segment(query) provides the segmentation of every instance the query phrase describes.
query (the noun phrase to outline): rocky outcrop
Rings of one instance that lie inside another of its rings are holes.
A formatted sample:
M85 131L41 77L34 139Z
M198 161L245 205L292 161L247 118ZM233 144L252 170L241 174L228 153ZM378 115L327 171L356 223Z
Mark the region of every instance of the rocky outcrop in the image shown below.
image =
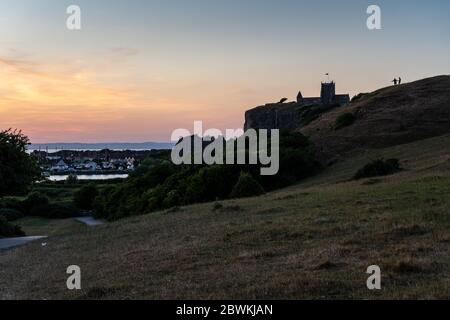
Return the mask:
M249 110L245 113L245 121L244 130L252 129L288 129L292 130L298 128L299 120L299 109L301 105L295 102L291 102L289 103L278 103L268 104Z

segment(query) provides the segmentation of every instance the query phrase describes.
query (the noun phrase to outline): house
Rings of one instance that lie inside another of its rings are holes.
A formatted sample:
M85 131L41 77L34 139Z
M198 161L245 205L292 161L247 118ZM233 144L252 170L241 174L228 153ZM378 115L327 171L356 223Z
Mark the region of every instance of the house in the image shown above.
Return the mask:
M70 168L69 167L64 161L65 160L61 160L56 163L56 164L52 166L50 170L56 172L61 172L66 171Z
M90 161L84 164L84 168L87 170L94 171L98 170L99 167L98 164L93 161Z
M106 170L114 170L114 165L110 162L102 162L102 168Z

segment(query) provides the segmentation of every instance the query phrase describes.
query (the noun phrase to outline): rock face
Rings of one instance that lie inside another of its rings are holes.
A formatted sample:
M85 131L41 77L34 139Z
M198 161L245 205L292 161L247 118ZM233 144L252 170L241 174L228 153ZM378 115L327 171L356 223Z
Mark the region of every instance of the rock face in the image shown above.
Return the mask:
M450 76L439 76L410 83L384 88L366 95L344 107L331 110L309 124L298 130L308 136L325 158L338 158L350 152L361 151L372 148L381 148L415 141L450 133ZM356 120L350 125L339 130L334 129L337 118L346 113L354 114Z
M294 102L284 104L280 103L269 104L255 108L246 112L245 115L245 121L244 130L252 129L272 129L276 128L283 129L296 129L298 126L298 110L301 105Z

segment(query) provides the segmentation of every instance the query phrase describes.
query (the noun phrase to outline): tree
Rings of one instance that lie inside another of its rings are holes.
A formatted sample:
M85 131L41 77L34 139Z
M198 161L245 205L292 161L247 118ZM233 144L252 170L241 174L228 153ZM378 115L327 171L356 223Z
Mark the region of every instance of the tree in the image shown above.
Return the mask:
M0 131L0 197L2 196L18 194L25 192L32 183L39 179L40 175L40 170L36 162L26 151L26 146L29 145L29 139L20 131L8 129L9 130Z
M75 174L69 174L66 179L65 182L65 183L70 184L76 184L78 181L78 176Z
M86 185L88 186L84 186L77 191L74 196L74 202L76 206L80 209L85 210L92 210L93 208L94 201L95 199L99 194L98 190L95 185Z
M15 237L24 236L25 234L21 229L19 226L17 226L10 224L4 216L0 216L0 238L5 237Z
M260 184L253 178L251 174L243 172L241 173L238 180L232 191L230 196L233 198L242 198L255 196L263 194L264 190Z

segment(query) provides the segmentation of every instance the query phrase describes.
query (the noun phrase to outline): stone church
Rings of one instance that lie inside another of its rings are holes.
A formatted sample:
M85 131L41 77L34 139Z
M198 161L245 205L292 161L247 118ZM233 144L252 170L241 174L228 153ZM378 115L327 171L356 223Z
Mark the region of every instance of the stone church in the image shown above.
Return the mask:
M350 103L350 98L349 94L336 94L335 86L336 87L334 80L331 82L325 82L321 84L321 93L320 97L303 97L300 91L297 97L297 101L284 103L284 99L278 103L271 103L248 110L245 114L245 119L244 130L252 129L293 129L297 128L301 125L302 117L302 109L309 106L313 107L330 106L330 108L344 106Z
M297 98L297 103L302 106L321 105L345 105L350 103L350 98L349 94L336 94L335 86L335 82L322 82L321 87L321 97L310 97L304 98L299 91Z

